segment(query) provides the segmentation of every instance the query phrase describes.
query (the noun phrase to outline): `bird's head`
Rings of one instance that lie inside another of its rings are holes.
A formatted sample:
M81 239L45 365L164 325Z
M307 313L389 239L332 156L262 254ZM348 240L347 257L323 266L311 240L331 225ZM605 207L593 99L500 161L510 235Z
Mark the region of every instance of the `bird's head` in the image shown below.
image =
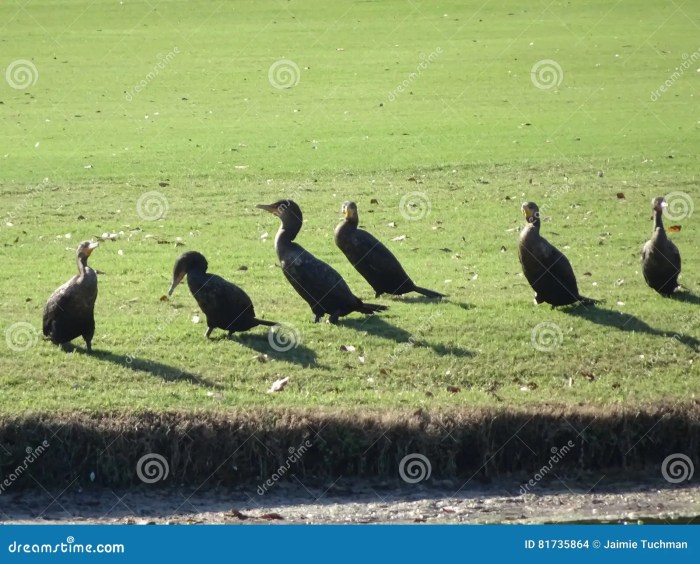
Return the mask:
M357 206L355 202L347 201L342 204L341 211L343 218L348 221L355 223L357 223L359 218Z
M90 256L94 249L98 247L100 243L89 241L84 241L78 246L77 251L77 256L86 258Z
M652 199L651 203L653 211L657 212L662 213L664 209L668 206L668 204L663 196L659 196Z
M283 226L287 223L301 223L303 219L301 210L295 202L291 200L280 200L272 204L261 204L256 206L256 208L265 210L281 219Z
M181 283L187 273L193 270L201 270L202 272L206 272L208 265L205 257L200 253L196 251L189 251L184 253L176 259L173 270L173 276L171 285L167 294L170 296L178 285Z
M536 203L532 202L524 202L521 207L522 212L525 218L528 223L534 223L535 221L540 219L540 212L539 208Z

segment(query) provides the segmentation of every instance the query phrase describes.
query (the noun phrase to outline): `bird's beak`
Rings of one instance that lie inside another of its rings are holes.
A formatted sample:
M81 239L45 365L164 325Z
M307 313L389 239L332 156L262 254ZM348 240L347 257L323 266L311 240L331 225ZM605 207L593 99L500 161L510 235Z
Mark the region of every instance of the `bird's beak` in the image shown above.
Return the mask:
M99 242L90 242L90 243L86 249L85 254L86 256L90 256L93 250L99 246Z
M664 201L662 202L660 203L662 204L660 204L662 208L664 208L668 207L668 202Z
M270 204L271 205L265 204L258 204L260 205L256 205L256 208L264 210L277 216L278 210L277 206Z
M182 275L174 279L168 291L168 296L171 296L175 289L180 283L184 277L184 275Z

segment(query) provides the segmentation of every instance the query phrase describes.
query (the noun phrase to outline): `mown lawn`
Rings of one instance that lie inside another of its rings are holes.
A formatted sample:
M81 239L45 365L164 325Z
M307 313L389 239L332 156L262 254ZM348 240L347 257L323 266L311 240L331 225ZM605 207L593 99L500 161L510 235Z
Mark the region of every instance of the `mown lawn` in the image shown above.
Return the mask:
M1 295L0 410L7 413L37 410L231 409L241 406L323 406L399 408L540 404L625 404L687 400L697 397L700 277L697 218L692 206L698 198L697 30L700 8L695 2L588 2L583 5L443 2L429 6L400 2L203 2L196 11L186 2L75 2L0 6L3 21L0 94ZM418 284L449 294L443 303L382 297L391 310L372 319L352 314L337 327L312 323L312 313L282 277L272 245L278 221L254 206L284 197L296 199L306 215L299 242L341 272L357 295L370 302L373 292L332 243L342 201L357 201L362 225L392 248ZM291 324L299 345L284 353L271 349L264 327L233 339L204 340L204 321L184 284L165 302L173 261L183 250L200 250L209 260L210 270L240 285L252 296L258 316ZM40 339L42 306L51 292L75 272L74 251L80 240L116 233L96 250L89 264L100 271L95 354L64 353ZM583 294L605 300L601 307L554 310L534 305L516 255L523 200L537 201L547 217L542 233L569 255ZM663 299L644 285L638 252L651 231L650 198L674 192L677 232L671 233L683 256L684 299ZM266 393L273 380L290 377L283 393ZM545 322L555 339L533 345ZM540 60L552 73L530 75ZM31 60L18 75L15 60Z

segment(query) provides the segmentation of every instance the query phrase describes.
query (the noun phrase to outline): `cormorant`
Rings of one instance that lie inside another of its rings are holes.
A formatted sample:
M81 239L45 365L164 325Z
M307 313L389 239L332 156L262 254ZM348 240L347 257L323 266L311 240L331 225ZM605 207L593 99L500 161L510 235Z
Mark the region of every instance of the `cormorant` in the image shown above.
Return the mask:
M566 256L540 235L540 214L538 206L532 202L527 202L522 205L522 210L527 222L520 234L519 251L519 257L524 274L530 285L535 291L535 300L537 304L545 302L555 306L567 305L579 302L589 305L598 301L580 295L578 290L577 283L572 267Z
M644 244L641 254L643 275L648 285L663 296L669 297L679 285L677 280L681 270L681 257L677 246L667 238L662 219L663 209L668 205L663 197L657 197L652 200L652 205L654 225L651 239Z
M77 262L78 274L54 291L46 303L43 316L43 335L57 345L62 345L80 336L85 340L87 351L92 352L91 344L95 330L94 307L98 291L97 273L87 265L88 258L99 243L88 241L80 243L77 249Z
M246 331L259 325L274 326L278 323L256 318L254 308L250 297L239 287L215 274L207 273L208 264L206 259L201 253L194 251L184 252L176 261L173 270L173 280L168 292L170 296L186 274L188 287L207 319L207 330L204 337L209 338L214 328L218 328L228 331L230 336L237 331Z
M359 217L356 203L348 201L341 206L344 219L335 229L335 243L355 268L373 288L377 297L384 293L395 295L401 295L414 291L430 298L442 298L446 295L428 289L416 286L398 260L388 248L367 231L358 228Z
M269 205L259 205L255 207L270 212L282 221L275 239L275 247L284 275L295 290L309 305L315 316L315 322L319 322L324 315L329 314L331 323L338 323L338 318L355 311L368 314L388 309L387 306L364 303L352 293L344 279L329 265L315 257L294 241L301 228L303 219L301 210L295 202L290 200L281 200Z

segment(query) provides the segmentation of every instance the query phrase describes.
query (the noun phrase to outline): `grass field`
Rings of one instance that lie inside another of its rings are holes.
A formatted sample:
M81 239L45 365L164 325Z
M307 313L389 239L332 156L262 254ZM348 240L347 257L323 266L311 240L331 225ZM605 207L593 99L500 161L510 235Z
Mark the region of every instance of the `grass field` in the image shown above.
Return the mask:
M697 113L700 5L691 0L565 3L478 2L201 2L91 2L75 1L1 4L0 159L1 226L0 317L5 338L0 344L0 411L7 414L35 411L221 410L244 406L463 409L473 405L622 404L687 401L697 397L700 281L697 198L698 117ZM333 245L333 231L344 199L358 202L361 224L392 248L418 284L449 294L447 302L380 298L391 310L376 317L348 316L338 327L312 323L312 313L282 277L272 245L279 222L254 206L285 197L298 201L306 217L298 242L340 271L356 294L369 302L373 291ZM209 259L210 270L242 286L252 296L258 316L292 325L299 345L284 353L272 349L262 326L233 340L206 341L194 299L183 284L168 302L159 299L168 289L174 259L185 250L199 250ZM42 308L49 293L74 274L76 244L104 233L117 233L117 240L102 242L89 263L100 272L95 354L64 353L40 339ZM542 233L569 255L583 294L606 300L602 307L555 310L535 305L516 256L522 201L536 200L547 216ZM684 298L665 300L646 287L640 272L639 249L651 233L650 199L676 191L676 221L683 229L671 235L683 255ZM283 393L267 394L271 382L286 376L291 380ZM543 74L531 71L545 60Z

